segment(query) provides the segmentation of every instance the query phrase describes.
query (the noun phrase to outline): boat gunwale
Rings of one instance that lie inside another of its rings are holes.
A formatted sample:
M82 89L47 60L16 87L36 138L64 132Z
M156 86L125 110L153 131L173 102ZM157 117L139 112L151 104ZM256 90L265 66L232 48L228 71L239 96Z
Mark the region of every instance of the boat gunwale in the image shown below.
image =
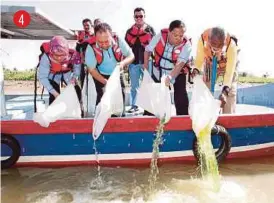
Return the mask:
M7 120L1 121L1 133L16 135L21 135L50 134L71 133L75 134L82 133L92 133L93 119L87 118L85 119L72 119L58 120L50 124L48 128L43 127L36 123L32 120ZM135 132L154 132L159 120L154 117L147 117L142 116L142 117L113 118L109 119L102 133ZM217 124L221 125L228 129L235 128L240 128L263 127L274 126L274 113L263 114L237 115L220 115L217 121ZM181 131L192 130L192 122L189 116L177 116L173 117L165 127L165 131Z

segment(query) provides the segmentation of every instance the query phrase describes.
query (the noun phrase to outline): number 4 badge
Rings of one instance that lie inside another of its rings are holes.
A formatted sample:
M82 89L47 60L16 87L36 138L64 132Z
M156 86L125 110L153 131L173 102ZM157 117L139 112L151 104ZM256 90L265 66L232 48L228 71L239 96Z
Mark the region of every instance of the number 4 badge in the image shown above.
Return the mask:
M20 10L16 12L13 17L13 21L16 26L22 28L26 28L30 23L31 19L30 15L27 11L23 10Z

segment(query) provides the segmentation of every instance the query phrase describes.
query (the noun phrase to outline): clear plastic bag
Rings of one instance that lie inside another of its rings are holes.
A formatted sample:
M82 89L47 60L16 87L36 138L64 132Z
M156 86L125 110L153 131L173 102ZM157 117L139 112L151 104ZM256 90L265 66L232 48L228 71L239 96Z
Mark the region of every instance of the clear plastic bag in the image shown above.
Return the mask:
M215 124L219 115L220 109L220 101L215 99L199 75L194 78L194 85L191 99L189 109L189 113L192 120L192 128L196 135L198 142L199 163L203 179L211 181L210 185L211 185L213 190L217 192L220 188L220 177L218 169L218 166L214 150L211 141L211 129Z
M215 99L208 88L207 87L200 76L196 76L193 80L194 83L193 88L192 95L189 107L189 113L192 120L192 126L195 133L197 136L206 126L210 129L213 127L216 122L219 115L220 109L220 100Z
M79 101L73 84L69 84L61 93L45 111L43 112L34 113L33 120L34 122L38 123L42 126L45 127L49 127L50 123L60 119L67 118L73 118L80 119L81 117L81 110Z
M138 91L136 105L137 105L150 112L151 113L153 113L156 117L160 119L160 120L165 119L164 123L166 123L170 120L171 116L171 106L172 108L170 92L169 88L165 85L165 80L166 76L161 77L161 83L155 83L152 79L147 70L145 70L143 80L140 87L137 91Z
M88 116L93 116L95 112L96 104L96 102L97 94L94 82L93 77L88 73L85 77L84 83L82 91L82 92L83 110L85 115ZM88 76L88 80L87 78Z
M122 91L120 79L120 66L116 66L115 70L113 72L108 80L108 81L105 87L105 91L103 96L99 104L97 105L95 115L93 126L93 136L94 140L98 139L98 138L102 132L106 124L108 119L110 118L112 114L121 115L123 111L123 105L124 107L123 100Z

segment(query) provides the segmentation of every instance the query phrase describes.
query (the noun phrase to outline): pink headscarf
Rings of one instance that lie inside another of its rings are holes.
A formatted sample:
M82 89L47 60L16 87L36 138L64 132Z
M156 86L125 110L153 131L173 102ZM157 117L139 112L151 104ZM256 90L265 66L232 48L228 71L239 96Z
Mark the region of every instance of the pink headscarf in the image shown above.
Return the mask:
M68 60L69 56L69 45L67 40L62 36L55 36L51 39L50 44L50 51L49 55L51 60L56 61L54 62L62 63Z

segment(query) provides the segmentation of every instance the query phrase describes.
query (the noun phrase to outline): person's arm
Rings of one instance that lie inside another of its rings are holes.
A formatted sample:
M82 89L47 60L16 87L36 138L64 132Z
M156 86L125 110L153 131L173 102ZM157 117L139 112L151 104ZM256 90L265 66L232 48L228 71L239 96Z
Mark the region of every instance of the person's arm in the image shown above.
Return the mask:
M75 51L75 52L72 59L73 63L73 73L71 81L71 83L75 84L79 77L80 77L81 69L81 60L80 55L79 53Z
M104 85L106 85L107 81L107 79L106 79L98 72L96 68L89 68L88 71L95 79Z
M93 50L90 45L88 45L86 50L85 59L86 64L88 69L88 71L96 80L105 85L107 82L107 80L98 72L96 67L97 65L97 63L95 55Z
M44 87L50 93L56 97L60 94L53 88L49 81L49 77L48 77L50 73L50 61L47 55L45 54L43 54L39 63L38 72L38 78L40 82Z
M219 98L221 101L221 108L223 108L226 103L226 98L228 95L231 87L234 74L235 70L236 72L237 54L237 47L235 43L233 42L232 41L227 51L227 61L225 74L224 76L223 87L220 95Z
M134 61L135 57L133 53L131 48L129 46L123 39L119 38L118 37L119 42L118 40L119 46L120 48L122 53L125 58L120 62L120 66L123 67L124 67L130 64Z
M151 59L152 52L144 52L144 60L145 62L143 63L147 63L143 66L146 67L147 70L149 66L149 63ZM151 26L149 26L150 30L149 28L150 34L152 35L152 39L156 34L154 28ZM157 42L155 45L156 47ZM158 39L157 43L159 41Z
M234 73L236 69L237 57L237 48L234 42L232 40L231 43L227 51L227 60L226 69L224 77L224 82L223 80L224 87L226 86L230 88L232 83Z
M190 57L192 49L192 46L190 41L188 41L182 48L182 49L178 58L178 61L173 70L171 71L170 75L170 79L174 79L178 76L182 69L188 61Z
M205 55L204 51L204 47L202 39L200 38L198 42L197 47L196 56L194 62L195 69L193 71L194 74L197 74L203 70L204 59Z
M149 64L149 60L151 56L152 52L149 52L145 51L144 54L144 63L143 68L148 70Z
M161 37L161 33L158 33L160 34L154 36L150 42L145 48L144 57L144 69L148 69L149 61L150 57L156 46Z
M152 36L154 36L156 35L154 28L150 26L151 30L150 29Z

